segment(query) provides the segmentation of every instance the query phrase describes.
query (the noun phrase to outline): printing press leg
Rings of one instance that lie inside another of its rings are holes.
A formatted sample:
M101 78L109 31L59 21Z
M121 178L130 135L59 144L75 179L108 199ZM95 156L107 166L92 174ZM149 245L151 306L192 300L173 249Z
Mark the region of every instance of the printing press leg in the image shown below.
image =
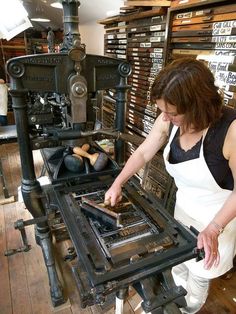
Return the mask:
M183 287L175 285L173 278L171 274L171 270L167 270L160 274L140 280L140 282L134 284L133 286L142 298L143 300L142 307L146 313L157 314L177 314L181 313L178 307L183 307L187 304L183 295L186 295L186 291Z
M128 295L128 288L122 288L124 289L120 289L116 294L116 301L115 310L115 314L123 314L123 312L124 302Z
M35 234L37 244L41 247L44 259L48 274L50 288L51 298L53 305L54 306L58 306L64 303L65 303L64 297L63 296L62 287L58 277L53 252L52 242L51 235L50 231L41 233L36 229Z

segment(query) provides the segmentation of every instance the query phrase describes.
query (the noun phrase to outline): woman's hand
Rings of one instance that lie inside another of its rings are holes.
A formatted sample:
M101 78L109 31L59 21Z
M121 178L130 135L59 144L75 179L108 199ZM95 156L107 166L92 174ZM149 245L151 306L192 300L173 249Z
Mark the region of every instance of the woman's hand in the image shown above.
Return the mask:
M206 269L210 269L213 265L216 267L218 266L220 261L220 257L218 249L218 241L219 231L215 229L213 225L209 224L203 231L199 233L198 238L197 245L198 249L204 249L205 254L204 263L204 268Z
M107 192L105 193L104 202L105 205L115 206L117 203L121 201L122 197L122 189L121 185L117 184L114 182Z

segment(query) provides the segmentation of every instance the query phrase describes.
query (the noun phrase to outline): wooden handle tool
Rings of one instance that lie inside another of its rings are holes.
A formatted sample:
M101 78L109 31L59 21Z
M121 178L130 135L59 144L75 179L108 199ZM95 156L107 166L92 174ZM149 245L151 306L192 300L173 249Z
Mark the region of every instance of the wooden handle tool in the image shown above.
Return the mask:
M102 206L100 202L100 204L98 204L94 201L87 198L83 196L82 196L81 200L83 201L81 202L88 204L93 207L99 210L108 215L114 217L112 218L118 219L119 215L119 214L112 211L108 209L104 206Z
M86 143L81 146L81 147L84 151L88 152L88 151L90 148L90 144Z
M65 156L64 161L65 166L68 170L72 172L79 173L83 171L84 167L84 162L83 158L79 155L74 153L74 154L71 155L69 154ZM88 151L90 147L90 145L86 143L84 144L83 144L81 148L85 151Z
M121 213L117 213L106 208L104 204L98 204L94 201L89 199L88 198L83 196L81 199L82 203L83 203L87 204L93 208L94 208L109 216L114 218L116 222L116 226L118 227L122 227L123 226L121 222L122 215Z
M108 158L106 154L101 152L102 153L98 152L100 153L97 152L93 154L90 154L85 151L80 147L74 147L73 150L74 153L86 158L87 158L90 160L90 164L93 166L96 171L100 171L106 167L108 160Z

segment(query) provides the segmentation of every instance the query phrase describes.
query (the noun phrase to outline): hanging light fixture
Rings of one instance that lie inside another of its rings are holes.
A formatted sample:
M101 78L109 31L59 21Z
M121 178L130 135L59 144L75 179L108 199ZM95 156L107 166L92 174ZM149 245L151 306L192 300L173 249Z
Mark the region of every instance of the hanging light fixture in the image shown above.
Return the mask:
M62 1L60 0L52 0L52 3L51 1L50 6L55 7L53 8L63 9Z
M53 1L50 5L55 8L62 9L63 8L62 4L60 0L57 0Z
M9 40L18 34L30 27L32 27L32 25L28 17L28 13L20 0L10 0L6 1L0 1L0 38L3 38Z
M44 16L44 10L42 6L39 2L40 1L37 1L36 8L35 7L35 12L34 16L29 19L32 21L41 22L45 23L43 22L50 22L50 18L49 20L48 18Z

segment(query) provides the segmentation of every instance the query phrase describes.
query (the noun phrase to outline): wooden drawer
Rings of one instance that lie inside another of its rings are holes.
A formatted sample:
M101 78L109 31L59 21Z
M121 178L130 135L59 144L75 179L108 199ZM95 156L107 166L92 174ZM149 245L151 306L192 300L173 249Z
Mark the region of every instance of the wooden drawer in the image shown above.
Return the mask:
M199 42L197 43L203 42L207 42L224 43L235 43L236 41L236 36L209 36L207 37L180 37L172 38L171 41L172 43L179 42L185 42L183 43L190 42Z
M203 24L192 24L180 25L172 26L172 32L185 31L191 31L198 30L196 31L212 30L213 28L213 24L215 23L205 23Z
M227 13L212 15L203 16L199 17L195 17L187 19L179 19L173 20L173 26L183 25L194 24L205 23L214 22L231 20L235 20L236 18L236 12L231 12L233 13Z
M187 12L181 12L174 15L173 18L175 20L180 20L187 19L195 17L215 15L218 14L229 13L233 12L232 13L236 12L236 4L229 4L231 5L226 5L222 6L209 8L200 10L195 10Z

